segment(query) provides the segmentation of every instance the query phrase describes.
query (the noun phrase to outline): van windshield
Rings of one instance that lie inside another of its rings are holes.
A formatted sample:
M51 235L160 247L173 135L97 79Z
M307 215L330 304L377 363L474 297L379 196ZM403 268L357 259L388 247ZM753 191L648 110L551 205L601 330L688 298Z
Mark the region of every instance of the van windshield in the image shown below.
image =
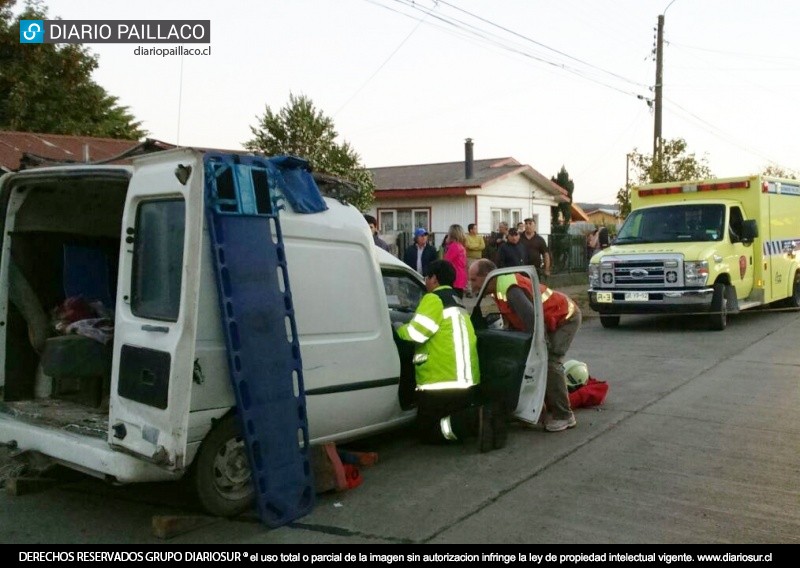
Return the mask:
M621 228L615 241L616 244L633 243L650 243L712 241L722 241L724 230L725 206L718 204L682 204L678 205L645 208L632 211Z
M397 271L384 271L383 276L383 280L389 309L413 314L426 291L423 285L418 281L403 272Z

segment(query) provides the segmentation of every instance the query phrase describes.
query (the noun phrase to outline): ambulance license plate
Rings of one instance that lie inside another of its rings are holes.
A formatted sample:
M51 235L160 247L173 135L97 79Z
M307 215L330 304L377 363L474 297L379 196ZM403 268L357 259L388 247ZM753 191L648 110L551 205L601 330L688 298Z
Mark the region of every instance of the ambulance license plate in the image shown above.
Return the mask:
M611 292L596 292L596 301L599 303L612 303L613 297Z
M646 302L649 298L649 294L646 292L626 292L624 297L625 301L634 302Z

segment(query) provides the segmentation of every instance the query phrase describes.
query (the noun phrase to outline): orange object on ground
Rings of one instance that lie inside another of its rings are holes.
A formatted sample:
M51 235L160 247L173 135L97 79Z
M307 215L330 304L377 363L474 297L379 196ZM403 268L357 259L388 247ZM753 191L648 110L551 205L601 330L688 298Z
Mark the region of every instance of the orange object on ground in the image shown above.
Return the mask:
M346 478L347 489L352 489L360 485L364 481L357 467L353 465L349 464L344 464L344 470Z
M345 450L339 450L340 457L343 463L348 464L364 466L371 466L378 462L378 454L375 452L365 452Z

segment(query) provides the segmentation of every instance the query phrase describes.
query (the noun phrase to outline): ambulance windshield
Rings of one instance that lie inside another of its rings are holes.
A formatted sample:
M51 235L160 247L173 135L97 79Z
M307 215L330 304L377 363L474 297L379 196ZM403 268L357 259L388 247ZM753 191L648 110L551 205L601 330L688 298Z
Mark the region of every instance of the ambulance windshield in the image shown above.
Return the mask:
M618 233L615 243L650 243L712 241L722 241L723 234L725 206L718 204L683 204L645 208L632 211Z

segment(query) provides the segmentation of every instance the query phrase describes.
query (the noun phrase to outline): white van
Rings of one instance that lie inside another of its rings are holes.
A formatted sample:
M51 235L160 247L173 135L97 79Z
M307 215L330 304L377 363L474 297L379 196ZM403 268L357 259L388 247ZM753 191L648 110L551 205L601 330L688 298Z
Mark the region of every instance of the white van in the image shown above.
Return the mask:
M214 515L233 515L249 507L254 495L262 520L275 527L304 514L313 506L313 483L308 450L310 444L353 439L405 424L414 418L413 346L397 340L390 323L409 319L426 288L418 273L375 246L364 218L354 207L321 195L303 161L290 158L267 158L177 149L136 158L133 167L77 165L36 169L4 175L0 180L1 261L0 274L0 441L23 457L35 452L54 462L117 483L179 479L189 473L202 505ZM531 339L521 338L522 348L498 350L497 358L514 357L520 381ZM113 312L113 338L91 318ZM53 329L53 310L67 326L79 334L59 334Z
M381 269L397 292L391 300L412 311L425 289L418 275L391 255L379 255L360 212L333 199L324 199L325 211L303 214L295 212L285 194L291 189L267 182L267 159L239 165L233 157L214 157L190 150L176 150L139 158L133 168L117 166L68 166L25 171L3 177L4 225L0 274L0 379L5 403L0 418L0 441L13 444L21 451L36 451L66 465L120 483L180 478L199 454L212 471L196 473L207 486L197 487L205 506L220 515L239 511L252 498L244 453L225 452L237 434L231 410L235 405L223 324L205 207L206 192L216 192L216 206L232 221L255 222L266 235L275 234L278 209L288 273L273 276L291 287L278 294L294 298L292 310L302 352L306 415L311 417L302 443L341 440L373 433L413 419L412 401L400 406L400 360L393 336ZM107 345L80 335L55 335L49 328L48 314L68 298L80 296L101 301L114 312L114 342ZM256 256L278 243L231 242L224 252L232 256L236 247ZM297 416L287 428L305 430L305 416ZM214 174L213 190L205 187L208 171ZM299 398L298 385L289 383L291 398ZM268 345L250 358L280 349ZM201 445L213 429L224 433ZM413 373L406 390L413 394ZM253 313L253 306L234 306Z

